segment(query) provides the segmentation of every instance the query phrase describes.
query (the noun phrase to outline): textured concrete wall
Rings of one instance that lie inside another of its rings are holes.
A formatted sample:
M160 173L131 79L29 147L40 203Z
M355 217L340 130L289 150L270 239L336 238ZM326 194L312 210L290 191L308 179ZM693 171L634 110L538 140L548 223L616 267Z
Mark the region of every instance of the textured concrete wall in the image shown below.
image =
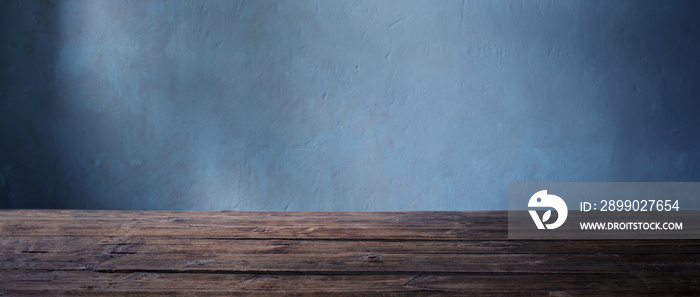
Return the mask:
M7 1L0 3L0 207L211 210L465 210L506 209L507 183L515 181L700 181L700 11L696 1L154 1Z

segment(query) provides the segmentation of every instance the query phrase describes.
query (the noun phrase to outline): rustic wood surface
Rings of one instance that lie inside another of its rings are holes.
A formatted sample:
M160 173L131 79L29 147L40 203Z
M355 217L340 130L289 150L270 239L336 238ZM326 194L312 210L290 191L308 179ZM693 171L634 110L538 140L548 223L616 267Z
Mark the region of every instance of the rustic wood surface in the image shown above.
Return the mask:
M507 212L179 212L33 210L0 210L0 296L246 296L393 296L534 295L538 296L619 295L700 295L700 240L507 240Z

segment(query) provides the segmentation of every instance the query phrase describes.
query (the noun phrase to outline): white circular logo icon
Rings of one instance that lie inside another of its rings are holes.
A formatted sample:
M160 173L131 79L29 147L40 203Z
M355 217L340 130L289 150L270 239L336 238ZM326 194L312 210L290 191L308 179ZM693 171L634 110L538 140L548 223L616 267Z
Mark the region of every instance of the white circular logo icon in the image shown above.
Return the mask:
M555 195L548 195L545 189L534 194L530 199L528 203L528 207L548 208L552 208L557 211L557 218L555 222L547 224L546 223L551 217L551 209L546 211L541 218L539 216L535 210L529 210L529 212L538 229L555 229L561 226L565 221L568 215L568 209L563 199Z

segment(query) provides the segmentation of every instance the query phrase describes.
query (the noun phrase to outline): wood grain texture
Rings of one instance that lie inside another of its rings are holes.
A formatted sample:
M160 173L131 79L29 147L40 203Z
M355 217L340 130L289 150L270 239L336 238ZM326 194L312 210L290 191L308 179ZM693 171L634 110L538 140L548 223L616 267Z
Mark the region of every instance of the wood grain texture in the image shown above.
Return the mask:
M9 296L229 296L233 295L256 296L452 296L475 295L548 295L556 296L601 295L700 295L700 240L507 240L507 212L337 212L190 212L3 210L0 214L0 295Z

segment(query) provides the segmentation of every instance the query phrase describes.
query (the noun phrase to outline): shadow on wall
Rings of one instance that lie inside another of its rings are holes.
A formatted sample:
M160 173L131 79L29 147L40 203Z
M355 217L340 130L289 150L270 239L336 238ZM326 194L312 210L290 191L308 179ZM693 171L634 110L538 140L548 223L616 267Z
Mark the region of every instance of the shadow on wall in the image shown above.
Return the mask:
M59 165L60 160L66 156L56 150L56 137L61 137L52 133L53 126L57 124L55 115L61 112L60 106L55 105L56 95L55 70L53 66L55 63L60 27L57 20L56 3L49 1L1 1L0 6L0 45L0 90L0 208L54 208L60 205L60 200L71 195L71 187L68 179L62 178L62 171Z
M158 209L179 210L472 210L505 209L509 181L700 181L700 116L698 59L700 54L700 10L696 1L437 1L74 1L1 1L2 30L0 99L0 208Z
M616 129L610 173L616 181L666 181L695 182L700 181L700 106L700 10L700 1L684 1L650 4L643 1L631 1L627 6L637 13L625 20L599 19L622 29L624 33L612 38L614 48L622 53L620 58L599 67L609 69L604 78L612 84L606 93L605 116L611 118ZM601 54L602 48L588 54L593 58ZM598 29L604 28L598 23Z

